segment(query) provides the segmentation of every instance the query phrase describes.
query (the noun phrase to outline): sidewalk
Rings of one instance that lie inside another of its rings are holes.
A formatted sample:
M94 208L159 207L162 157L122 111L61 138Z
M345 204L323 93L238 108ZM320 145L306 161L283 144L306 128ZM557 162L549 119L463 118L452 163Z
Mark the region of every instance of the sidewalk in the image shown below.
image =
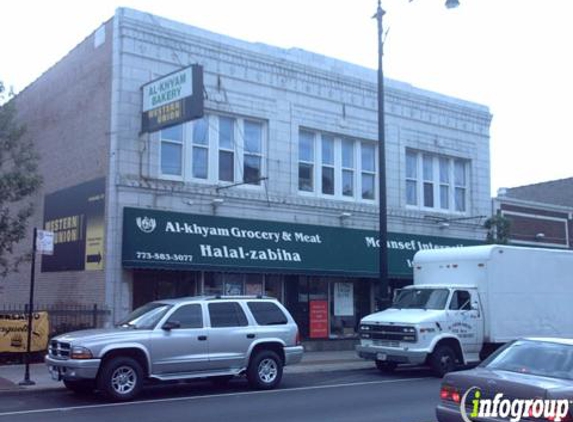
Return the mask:
M285 367L284 374L315 372L348 370L359 369L372 369L375 367L373 362L364 360L357 357L355 351L331 351L327 352L306 352L301 363L294 365ZM30 364L30 380L36 384L28 386L22 386L18 384L24 379L25 371L25 365L4 365L0 366L0 393L8 391L17 391L38 390L55 389L64 388L63 383L52 380L45 364Z

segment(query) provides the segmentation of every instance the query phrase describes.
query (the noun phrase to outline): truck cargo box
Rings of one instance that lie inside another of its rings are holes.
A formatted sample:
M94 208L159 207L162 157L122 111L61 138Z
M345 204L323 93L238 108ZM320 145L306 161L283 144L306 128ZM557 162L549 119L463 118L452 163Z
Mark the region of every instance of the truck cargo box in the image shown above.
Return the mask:
M482 245L469 247L419 251L414 258L414 285L476 286L479 292L484 320L484 342L500 343L524 336L542 336L573 337L573 252L565 250L519 247L499 245Z

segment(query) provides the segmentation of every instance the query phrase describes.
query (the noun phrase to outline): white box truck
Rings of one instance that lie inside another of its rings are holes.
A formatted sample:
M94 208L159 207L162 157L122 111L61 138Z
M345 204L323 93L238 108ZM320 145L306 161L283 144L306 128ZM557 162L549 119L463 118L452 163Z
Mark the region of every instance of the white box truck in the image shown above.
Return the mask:
M414 283L397 292L391 308L364 317L360 324L360 343L355 349L361 358L373 360L381 371L391 371L399 364L430 364L436 375L441 376L454 369L457 364L467 364L479 361L505 342L526 336L573 337L573 251L562 250L493 245L418 251L413 259Z

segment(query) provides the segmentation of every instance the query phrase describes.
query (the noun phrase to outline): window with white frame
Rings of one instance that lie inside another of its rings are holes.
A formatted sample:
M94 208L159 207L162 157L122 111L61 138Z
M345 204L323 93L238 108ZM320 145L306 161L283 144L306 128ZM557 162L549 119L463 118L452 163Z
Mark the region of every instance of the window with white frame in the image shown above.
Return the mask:
M243 181L249 184L260 185L262 174L262 150L263 128L260 122L249 120L244 120L244 132L243 136L244 140Z
M343 196L352 197L354 196L354 175L355 171L354 148L355 148L354 141L346 139L341 140L342 161L342 167L341 171L342 179L342 192Z
M264 121L247 118L211 114L197 120L162 130L157 133L160 143L159 160L159 177L187 181L199 180L215 182L244 183L250 185L259 185L265 171L266 125Z
M334 137L327 135L321 135L321 149L322 155L321 159L322 163L322 193L326 195L334 195L335 191L335 170L334 163L335 165L334 156Z
M300 131L299 136L299 190L306 192L314 192L314 134L307 131Z
M454 173L455 205L455 211L465 212L467 207L467 164L465 161L457 159L458 160L454 160Z
M208 179L209 159L209 126L206 118L199 119L193 124L192 145L192 174L193 178L202 179Z
M218 116L218 146L219 150L218 157L218 181L234 182L235 178L235 152L235 119L224 116Z
M164 129L159 132L160 142L160 163L161 173L166 176L178 178L183 177L183 133L184 129L182 125L178 125Z
M405 197L407 205L421 208L463 213L467 211L468 201L468 175L469 161L451 157L408 149L406 152Z
M371 200L375 199L375 187L376 165L376 148L374 144L364 142L360 144L361 150L361 192L362 198Z
M312 193L319 196L352 199L375 200L376 194L376 144L372 142L361 141L344 137L301 129L299 133L298 151L299 191L304 194Z

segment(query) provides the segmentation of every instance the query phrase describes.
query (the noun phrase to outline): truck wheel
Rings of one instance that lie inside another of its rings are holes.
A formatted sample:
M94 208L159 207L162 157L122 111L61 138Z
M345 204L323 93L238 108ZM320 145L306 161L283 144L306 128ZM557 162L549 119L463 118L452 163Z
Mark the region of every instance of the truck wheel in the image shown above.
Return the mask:
M378 370L384 373L391 373L396 369L397 365L395 362L391 362L385 361L376 360L375 363Z
M98 388L105 397L113 401L126 401L131 400L140 392L143 382L143 370L141 366L135 359L128 357L116 357L105 362L97 378L97 384Z
M269 390L275 388L280 382L282 377L283 369L282 361L278 355L273 351L269 350L263 350L256 353L251 359L247 371L247 379L251 388L262 390Z
M455 369L456 363L456 356L454 352L450 346L446 345L439 345L430 356L429 362L432 369L434 373L437 377L443 377L446 373L450 372Z
M95 380L64 380L63 382L66 388L71 391L77 394L88 394L93 392L95 388Z

